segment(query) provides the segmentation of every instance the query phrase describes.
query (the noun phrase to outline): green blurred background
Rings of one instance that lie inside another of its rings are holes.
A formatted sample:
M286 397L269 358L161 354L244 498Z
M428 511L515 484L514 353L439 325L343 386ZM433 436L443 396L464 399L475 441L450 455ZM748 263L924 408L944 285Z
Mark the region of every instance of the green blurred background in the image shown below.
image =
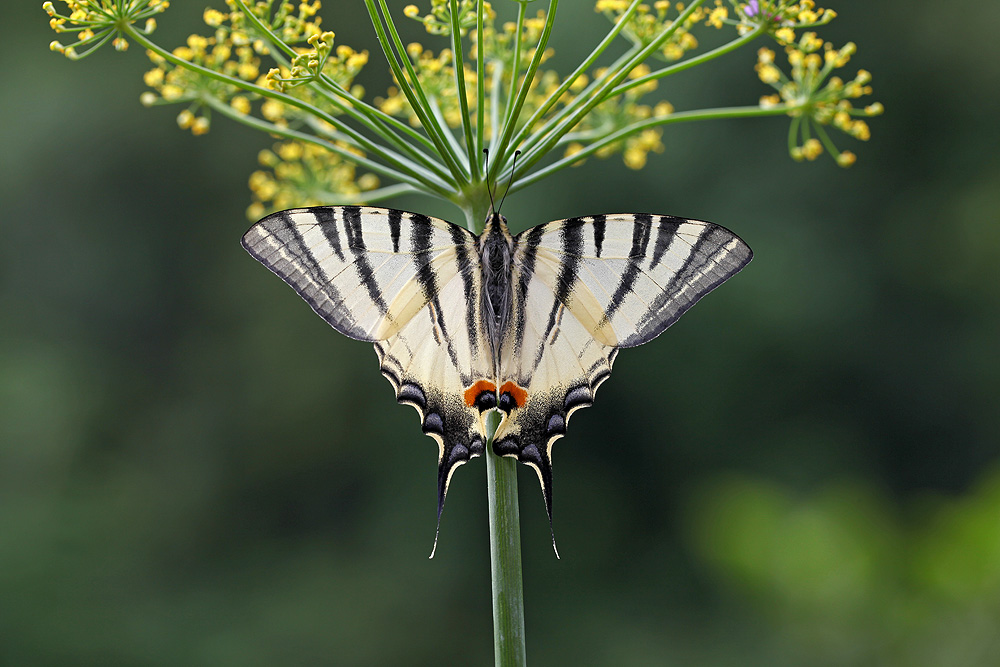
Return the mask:
M867 145L836 137L860 161L844 171L827 158L799 165L786 156L784 118L668 127L665 150L642 172L627 171L617 158L570 170L509 199L504 210L516 231L552 219L599 212L650 211L714 220L737 231L755 249L756 261L651 345L619 355L614 376L556 449L554 522L563 560L554 559L536 476L526 467L520 476L528 655L534 665L996 665L1000 659L1000 135L1000 53L996 45L1000 4L837 0L838 17L820 36L860 46L848 69L873 71L875 96L886 108ZM436 448L408 407L397 406L369 347L340 337L239 247L249 195L245 182L268 138L218 119L207 136L196 138L175 128L176 108L144 109L137 103L148 62L138 48L121 55L108 48L79 64L47 51L50 32L39 2L5 3L0 75L0 313L0 665L355 665L490 664L492 649L484 463L478 459L454 476L436 559L427 561L434 530ZM769 90L755 78L753 47L676 77L660 90L678 109L753 103ZM588 2L562 3L552 65L565 73L607 29ZM327 5L324 24L344 43L376 50L360 0ZM203 27L200 3L178 0L161 18L157 41L171 47ZM390 203L456 220L456 209L414 196ZM372 95L385 89L374 56L365 83Z

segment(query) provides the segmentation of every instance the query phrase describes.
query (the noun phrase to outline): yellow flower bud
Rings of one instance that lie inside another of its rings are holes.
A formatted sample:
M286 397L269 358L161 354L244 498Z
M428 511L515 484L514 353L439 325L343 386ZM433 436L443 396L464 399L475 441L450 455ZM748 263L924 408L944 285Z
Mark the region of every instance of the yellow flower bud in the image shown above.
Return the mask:
M884 112L884 108L882 104L878 102L876 102L867 106L866 106L864 110L867 115L872 116L880 115Z
M852 165L856 162L856 155L849 151L844 151L837 156L836 160L839 166L844 167L848 167Z
M814 138L811 138L805 142L802 147L802 156L811 161L816 159L820 154L821 156L823 150L822 145L818 139Z
M250 113L252 109L250 101L246 97L239 95L232 98L230 105L233 109L240 113L245 115Z
M143 79L145 84L149 87L156 87L162 84L164 80L164 71L160 68L156 68L145 72Z
M179 113L176 119L178 126L182 129L188 129L193 125L195 118L193 113L190 110L186 109Z

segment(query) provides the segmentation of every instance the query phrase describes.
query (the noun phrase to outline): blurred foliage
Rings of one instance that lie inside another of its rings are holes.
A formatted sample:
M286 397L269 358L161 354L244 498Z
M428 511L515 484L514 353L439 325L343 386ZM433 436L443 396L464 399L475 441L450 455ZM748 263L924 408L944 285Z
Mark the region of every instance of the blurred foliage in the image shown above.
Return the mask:
M556 450L554 522L563 560L552 558L543 506L530 470L521 478L528 654L536 664L859 665L995 665L1000 617L1000 354L1000 173L995 154L995 110L1000 102L1000 54L991 29L1000 22L1000 4L978 4L976 21L934 3L838 1L829 39L858 42L857 65L878 72L885 113L862 161L845 172L831 163L795 164L787 159L782 121L732 121L663 135L666 148L642 172L589 163L508 199L504 211L517 230L552 219L603 211L644 210L716 220L740 233L756 251L754 263L651 345L622 353L594 408L580 412ZM238 248L261 136L219 122L205 138L178 132L171 110L140 108L144 59L102 52L75 66L44 49L51 37L44 13L29 3L6 7L9 29L0 44L1 76L11 104L0 105L0 231L0 665L281 665L488 664L492 654L484 472L475 461L453 482L436 558L427 561L434 530L436 449L408 408L397 406L369 348L338 336ZM674 104L731 95L734 102L767 92L753 77L753 53L713 62L713 77L679 79ZM590 4L563 6L563 22L581 28L552 36L556 52L571 62L593 41ZM176 2L157 34L178 44L201 18L202 5ZM373 48L365 17L345 6L336 18L363 48ZM456 212L411 196L391 204L453 219Z
M808 494L798 494L757 479L727 475L713 480L692 497L688 518L694 546L710 570L738 591L755 610L762 610L771 651L797 657L803 665L947 665L988 664L1000 653L996 622L1000 614L1000 471L995 466L967 496L958 499L922 498L918 508L906 507L902 517L867 485L834 483Z

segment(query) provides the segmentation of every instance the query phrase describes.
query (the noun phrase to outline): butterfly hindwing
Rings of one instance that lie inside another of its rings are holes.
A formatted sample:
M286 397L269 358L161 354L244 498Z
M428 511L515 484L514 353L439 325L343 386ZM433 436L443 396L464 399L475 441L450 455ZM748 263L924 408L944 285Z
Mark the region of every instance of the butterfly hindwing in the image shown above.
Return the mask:
M495 454L515 457L535 470L540 481L547 513L551 522L552 478L551 454L554 442L565 435L570 416L578 409L592 405L598 386L609 377L617 348L598 342L563 303L557 299L550 283L543 278L540 263L529 277L521 266L514 273L525 280L520 289L516 279L513 297L516 312L511 333L503 342L500 354L502 370L500 407L507 413L496 434L493 446Z
M484 442L479 425L480 410L465 400L464 389L493 374L491 361L483 355L487 347L478 314L481 286L475 237L465 229L444 221L390 209L366 207L320 207L279 212L263 219L246 232L242 244L255 257L297 291L319 315L339 331L353 338L374 342L382 371L395 388L398 401L418 409L424 432L436 441L439 447L438 520L454 468L483 453Z
M569 418L575 410L592 404L598 386L608 377L618 348L639 345L657 336L703 296L737 272L751 260L750 248L733 233L713 223L663 216L621 214L555 221L528 230L514 238L512 285L514 304L513 330L501 347L502 386L511 386L510 410L498 432L493 448L497 454L517 457L537 470L551 522L551 452L553 443L565 434Z
M492 366L482 328L477 319L469 320L469 304L478 305L481 280L461 271L458 276L441 286L436 298L432 300L392 337L375 343L382 371L394 386L398 401L415 407L421 415L423 432L434 439L439 447L438 498L438 523L440 518L451 477L457 467L484 453L485 439L480 426L480 411L467 390L492 375Z

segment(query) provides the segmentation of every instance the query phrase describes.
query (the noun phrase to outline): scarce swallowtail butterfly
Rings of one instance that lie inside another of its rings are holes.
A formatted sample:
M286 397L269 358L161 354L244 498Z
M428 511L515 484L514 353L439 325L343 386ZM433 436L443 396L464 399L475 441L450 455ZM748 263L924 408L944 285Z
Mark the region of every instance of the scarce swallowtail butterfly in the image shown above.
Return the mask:
M752 258L751 250L737 235L714 223L660 215L634 214L601 215L554 221L511 236L504 216L492 213L479 237L455 224L414 213L375 207L333 206L287 210L269 215L251 227L241 241L249 253L288 284L333 328L351 338L373 343L382 371L394 387L398 402L414 406L422 418L422 431L438 443L438 527L451 476L457 467L485 453L487 412L498 409L502 418L492 443L493 451L531 466L539 477L551 526L553 442L565 435L569 418L578 409L592 405L597 388L609 377L618 349L637 346L658 336L697 301L743 268Z

